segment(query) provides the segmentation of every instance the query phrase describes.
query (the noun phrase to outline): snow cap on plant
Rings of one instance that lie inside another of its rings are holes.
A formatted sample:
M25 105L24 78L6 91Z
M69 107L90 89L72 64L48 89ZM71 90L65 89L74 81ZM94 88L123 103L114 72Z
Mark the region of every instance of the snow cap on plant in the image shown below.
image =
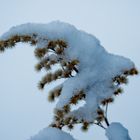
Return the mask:
M42 89L48 84L58 80L59 79L64 79L62 84L49 92L49 101L53 101L57 97L59 97L56 107L54 121L51 126L53 126L61 129L63 126L67 125L71 130L74 125L80 123L84 125L82 127L84 131L89 128L89 124L96 124L103 127L100 122L105 121L107 125L109 125L106 114L108 104L112 103L115 97L121 93L122 93L122 85L127 84L128 80L128 76L139 74L133 62L129 59L122 56L112 54L106 51L104 47L100 43L98 39L92 35L85 32L77 29L73 26L69 24L57 21L46 24L31 24L33 23L23 24L12 28L0 37L0 51L4 53L5 49L11 48L19 42L28 43L35 47L35 55L38 59L38 63L35 67L38 72L42 69L45 69L47 74L43 77L39 83L39 88ZM77 105L79 100L84 100L86 104L74 110L71 110L71 105ZM58 70L52 73L53 66L58 65ZM106 106L106 109L103 107Z

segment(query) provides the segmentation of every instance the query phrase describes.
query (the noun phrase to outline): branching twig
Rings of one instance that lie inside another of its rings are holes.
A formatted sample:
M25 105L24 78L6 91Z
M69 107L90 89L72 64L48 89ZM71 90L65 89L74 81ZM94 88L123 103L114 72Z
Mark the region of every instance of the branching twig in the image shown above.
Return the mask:
M98 126L102 127L103 129L107 129L100 123L92 123L95 124Z

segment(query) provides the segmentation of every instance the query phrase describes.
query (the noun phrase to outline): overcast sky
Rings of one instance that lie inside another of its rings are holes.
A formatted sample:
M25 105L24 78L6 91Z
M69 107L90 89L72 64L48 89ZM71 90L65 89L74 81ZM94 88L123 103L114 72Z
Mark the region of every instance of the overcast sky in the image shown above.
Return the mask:
M0 0L0 35L8 30L10 27L24 23L30 22L43 23L47 23L54 20L58 20L70 23L74 25L79 29L81 29L94 35L101 41L101 43L109 52L122 55L131 59L135 62L137 68L140 69L140 0ZM0 54L0 140L26 140L43 128L49 125L52 119L54 104L48 103L46 99L48 90L53 86L51 85L47 86L44 92L38 91L37 84L43 74L35 72L34 67L37 61L34 56L33 52L33 48L26 44L18 44L17 47L12 50L7 50L4 54ZM129 133L133 140L138 140L140 137L140 108L139 110L140 102L140 91L139 86L140 80L139 76L130 78L128 85L125 88L124 94L116 98L115 103L109 106L109 114L108 114L110 122L121 122L125 127L129 129ZM103 129L96 127L91 127L87 133L82 133L78 125L71 133L79 140L86 140L84 139L93 140L106 140Z

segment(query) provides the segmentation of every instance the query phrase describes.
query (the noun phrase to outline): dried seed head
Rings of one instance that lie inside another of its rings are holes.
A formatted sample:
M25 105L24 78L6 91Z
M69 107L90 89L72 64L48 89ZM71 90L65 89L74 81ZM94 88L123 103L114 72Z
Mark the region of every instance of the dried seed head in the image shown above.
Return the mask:
M65 105L63 108L64 112L66 113L70 112L70 105Z
M66 42L62 40L57 40L56 43L60 46L66 48L67 46Z
M43 77L41 81L43 82L41 83L46 83L44 84L49 83L52 81L52 73L51 72L49 73Z
M62 90L62 86L61 88L56 88L54 91L55 98L56 97L60 96Z
M115 82L119 84L127 84L128 82L128 81L127 77L122 75L122 77L120 74L118 77L117 75L114 79L113 77L113 82Z
M55 46L56 46L56 42L54 41L49 41L47 48L50 49L54 50Z
M102 122L104 120L104 116L99 116L96 118L97 122Z
M71 61L72 66L73 65L76 65L80 62L76 59L75 59Z
M132 68L129 72L130 75L137 75L138 74L138 70L136 68Z
M83 122L83 124L81 128L83 132L84 130L84 132L88 131L89 127L89 123L87 122Z
M75 96L71 98L70 102L71 104L75 104L75 106L78 102L78 98L76 98Z
M122 88L118 88L114 93L114 95L118 95L123 92L123 89Z
M105 99L102 101L101 102L102 105L105 105L113 102L114 100L114 99L110 97L111 98Z
M60 62L63 67L67 65L67 62L63 60L61 61Z
M73 124L69 124L68 126L67 124L68 129L71 130L75 127L74 126Z
M53 60L51 60L49 61L50 65L53 65L57 63L57 61Z
M12 37L11 40L16 43L16 42L20 42L21 39L20 36L16 35Z
M128 79L124 76L121 76L119 80L120 83L124 83L124 84L128 83Z
M34 40L32 39L30 44L33 46L37 44L37 40Z
M71 117L67 117L66 119L65 117L64 124L66 125L70 124L72 118Z
M64 50L62 47L57 47L56 49L55 47L55 52L58 54L62 54Z
M50 91L49 94L48 99L50 102L54 101L56 97L60 96L62 88L63 87L59 87L57 88L56 88Z
M40 82L39 81L38 88L41 90L43 90L45 85L44 83Z
M27 42L31 41L32 37L31 39L31 36L26 35L21 37L23 41L23 42Z
M35 65L35 69L36 71L40 71L42 69L42 65L39 63Z
M70 101L70 104L77 104L79 100L81 100L85 98L85 95L84 90L81 90L77 91L76 95L73 96Z
M57 127L55 123L53 123L48 126L50 127L55 127L56 128Z
M55 72L52 76L52 80L57 80L58 79L58 75L56 75Z
M47 71L51 69L51 67L49 63L45 63L44 66L44 67Z
M0 52L4 52L5 50L6 49L2 46L0 46Z
M100 109L98 109L97 112L98 115L103 116L104 116L104 111Z
M123 74L127 76L129 75L129 70L126 70L126 72L125 70Z
M58 110L58 108L55 112L56 116L60 117L58 118L63 118L64 114L63 110Z
M63 77L66 78L70 77L71 73L72 72L68 70L64 70L66 71L63 71Z
M56 77L62 76L63 72L62 69L58 69L60 70L55 71L55 74L58 76Z
M45 57L43 56L45 55L47 51L46 48L36 48L34 52L36 57L39 58Z
M48 100L49 102L53 102L55 98L55 97L53 93L49 93Z

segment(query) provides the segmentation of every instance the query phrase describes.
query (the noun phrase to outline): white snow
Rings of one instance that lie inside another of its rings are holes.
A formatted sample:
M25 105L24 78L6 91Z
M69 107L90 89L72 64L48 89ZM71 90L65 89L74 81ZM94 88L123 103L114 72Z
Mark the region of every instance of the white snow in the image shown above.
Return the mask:
M36 34L38 40L37 47L45 47L47 43L47 40L51 40L62 39L68 44L68 48L65 49L65 54L60 56L63 59L68 61L74 59L78 59L80 62L78 68L79 73L74 77L68 79L63 83L63 87L62 92L59 98L59 100L56 106L57 109L62 109L64 105L69 104L70 98L75 95L77 90L83 89L86 94L85 102L86 102L84 106L70 113L78 117L78 113L81 117L87 121L92 121L96 116L96 110L102 100L111 97L117 86L112 85L112 78L122 73L126 70L128 70L134 67L134 63L130 60L124 57L108 53L101 45L98 39L92 35L85 32L77 29L73 26L69 24L57 21L55 21L48 24L34 24L30 23L17 26L12 28L0 38L1 40L5 40L15 35L31 35ZM54 55L49 57L56 60L58 58Z
M109 127L108 127L106 131L106 135L108 139L109 140L131 140L130 135L129 137L128 131L125 127L124 129L124 125L123 127L120 123L113 122L115 123L111 123Z
M57 109L62 109L65 105L69 104L71 98L75 95L77 90L84 90L86 95L85 102L83 106L78 108L68 114L75 116L78 120L79 119L87 121L92 121L97 117L96 111L102 100L107 98L112 97L114 92L118 86L112 83L112 80L115 76L123 74L124 71L129 70L135 67L133 62L129 59L121 56L112 54L107 52L102 46L97 38L92 35L85 32L77 29L73 26L69 24L57 21L55 21L48 24L37 24L29 23L20 25L12 28L6 33L1 36L0 40L6 40L15 35L31 35L36 34L38 42L37 43L37 47L46 47L48 40L58 40L56 39L64 40L68 46L65 50L63 54L57 56L53 54L49 56L46 53L45 57L54 60L58 60L59 57L67 61L74 59L78 59L80 63L78 65L78 72L75 77L71 77L64 81L61 95L60 96L58 102L56 106ZM37 135L30 140L72 140L74 139L71 136L57 129L53 128L46 128ZM111 140L130 140L129 135L128 137L128 132L121 124L117 123L112 123L109 127L106 132L107 137Z
M65 132L60 130L60 129L48 127L49 128L45 128L42 130L36 135L30 138L29 140L75 140L71 135Z

